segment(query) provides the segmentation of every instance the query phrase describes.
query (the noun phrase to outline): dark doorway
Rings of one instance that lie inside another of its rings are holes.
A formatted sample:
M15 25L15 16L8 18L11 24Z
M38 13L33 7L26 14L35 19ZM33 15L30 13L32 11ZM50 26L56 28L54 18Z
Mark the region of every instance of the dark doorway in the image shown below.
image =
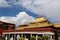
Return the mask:
M30 40L30 34L23 34L24 39L26 35L26 37L27 39Z

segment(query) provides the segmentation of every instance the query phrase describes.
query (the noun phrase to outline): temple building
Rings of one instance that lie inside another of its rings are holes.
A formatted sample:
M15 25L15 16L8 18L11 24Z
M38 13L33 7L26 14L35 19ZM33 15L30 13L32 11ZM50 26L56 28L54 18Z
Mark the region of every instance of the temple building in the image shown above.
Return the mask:
M0 40L2 40L2 34L4 30L15 30L15 24L9 23L4 22L0 21Z
M55 23L53 24L55 28L57 31L56 30L57 39L60 40L60 23Z
M2 33L2 37L6 40L12 40L10 39L14 40L18 40L19 37L22 37L26 39L24 40L30 40L31 35L32 36L35 36L36 38L36 40L37 40L38 35L39 36L43 37L41 36L47 35L49 39L47 40L58 40L58 32L57 34L58 30L55 30L59 28L55 26L58 26L56 24L52 24L48 21L49 20L43 17L39 17L41 18L38 18L32 22L31 21L29 25L26 24L22 25L21 25L17 28L14 30L4 30Z

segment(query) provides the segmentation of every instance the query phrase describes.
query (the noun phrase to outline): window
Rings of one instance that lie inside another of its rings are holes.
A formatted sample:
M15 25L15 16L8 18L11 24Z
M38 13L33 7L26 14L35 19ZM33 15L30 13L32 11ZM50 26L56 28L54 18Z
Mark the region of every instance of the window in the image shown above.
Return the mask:
M9 28L8 27L7 25L3 25L3 27L5 30Z

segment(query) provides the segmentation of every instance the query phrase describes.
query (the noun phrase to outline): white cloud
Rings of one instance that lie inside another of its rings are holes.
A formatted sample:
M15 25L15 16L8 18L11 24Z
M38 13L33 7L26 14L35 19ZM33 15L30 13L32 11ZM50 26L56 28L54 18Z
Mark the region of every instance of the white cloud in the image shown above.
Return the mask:
M47 16L49 18L54 19L50 21L60 21L60 0L19 0L19 2L14 3L17 5L21 5L26 8L35 13L39 15L43 14Z
M26 8L35 13L39 15L43 14L47 16L49 18L54 19L50 21L60 21L60 0L21 0L15 1L17 0L12 0L8 2L4 0L0 0L0 7L1 5L4 6L6 5L7 7L9 4L10 3L16 5L21 5Z
M21 12L17 15L15 16L17 17L3 17L5 16L0 17L0 21L8 22L9 23L13 23L17 25L26 24L34 20L35 20L35 18L31 16L30 16L25 12Z
M11 4L10 6L6 0L0 0L0 7L11 7Z

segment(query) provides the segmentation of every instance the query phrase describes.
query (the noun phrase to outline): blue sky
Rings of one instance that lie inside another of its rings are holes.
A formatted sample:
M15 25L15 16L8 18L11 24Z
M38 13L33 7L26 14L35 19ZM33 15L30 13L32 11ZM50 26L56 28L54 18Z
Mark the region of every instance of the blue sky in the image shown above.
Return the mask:
M35 20L36 17L44 15L42 16L45 16L47 18L48 18L49 21L53 23L56 22L60 23L60 0L0 0L0 21L9 22L17 24L29 23L30 22L34 20ZM16 19L15 20L15 21L12 20ZM28 19L29 21L27 21ZM20 12L21 12L21 13L20 14ZM21 17L21 15L22 15L22 16ZM11 18L12 18L12 19L11 20ZM9 19L9 20L8 21L8 19ZM31 21L30 21L30 20L31 20Z
M27 9L22 7L19 8L15 7L7 7L3 8L0 8L0 16L16 16L19 12L23 12L24 11L28 13L28 15L30 15L36 17L38 15L36 14L35 14ZM32 13L32 14L31 15L31 13Z
M13 16L18 15L16 14L20 11L16 8L11 8L7 7L9 8L0 8L0 16Z

